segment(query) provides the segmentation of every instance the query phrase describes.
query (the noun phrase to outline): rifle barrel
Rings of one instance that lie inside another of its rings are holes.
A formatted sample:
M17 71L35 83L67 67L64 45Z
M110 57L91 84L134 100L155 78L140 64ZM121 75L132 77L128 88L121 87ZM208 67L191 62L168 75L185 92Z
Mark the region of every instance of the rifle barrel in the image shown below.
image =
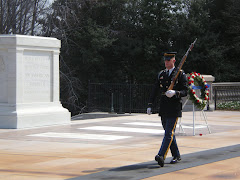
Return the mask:
M172 90L177 78L184 63L189 53L189 50L190 52L193 48L195 43L196 43L197 39L197 37L192 44L191 42L191 44L187 51L183 57L180 63L179 64L178 69L177 67L178 71L172 81L168 89L168 90Z

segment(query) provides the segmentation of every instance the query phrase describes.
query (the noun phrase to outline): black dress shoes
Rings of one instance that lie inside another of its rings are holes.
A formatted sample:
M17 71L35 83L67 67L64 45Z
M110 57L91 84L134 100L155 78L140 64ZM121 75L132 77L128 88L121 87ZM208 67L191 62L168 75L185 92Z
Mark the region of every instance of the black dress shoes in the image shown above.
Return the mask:
M170 160L170 164L174 164L180 161L181 161L181 157L180 156L178 157L173 157L171 161Z
M157 155L156 154L155 159L162 168L164 165L164 158L161 156Z

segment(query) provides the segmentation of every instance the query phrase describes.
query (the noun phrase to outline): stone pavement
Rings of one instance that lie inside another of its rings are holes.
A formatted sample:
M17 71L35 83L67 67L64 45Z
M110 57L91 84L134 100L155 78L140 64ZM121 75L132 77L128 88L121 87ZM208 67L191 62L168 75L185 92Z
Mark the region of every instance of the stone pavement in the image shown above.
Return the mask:
M0 129L0 179L13 180L17 179L32 180L38 179L55 180L70 179L74 180L81 179L144 179L148 180L163 179L176 179L180 180L197 179L240 179L240 112L234 111L206 111L207 118L211 133L210 134L201 113L196 111L195 124L195 136L193 136L193 116L192 112L183 112L183 117L181 123L183 130L178 126L176 130L176 137L182 158L181 162L173 165L169 164L171 156L169 151L164 168L160 168L154 160L154 158L160 147L163 135L160 119L157 115L135 114L125 116L79 120L72 121L71 125L52 126L28 129Z

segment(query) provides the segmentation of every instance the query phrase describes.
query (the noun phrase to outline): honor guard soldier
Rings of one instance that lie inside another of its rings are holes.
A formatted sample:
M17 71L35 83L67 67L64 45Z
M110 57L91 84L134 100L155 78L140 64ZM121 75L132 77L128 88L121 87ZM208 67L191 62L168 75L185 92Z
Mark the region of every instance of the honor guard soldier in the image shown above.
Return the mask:
M151 110L155 99L158 93L160 96L160 102L159 115L161 118L162 125L165 131L164 137L160 149L158 153L155 157L155 159L162 168L164 165L164 161L166 158L169 148L170 148L173 157L170 163L173 164L179 162L181 159L180 155L175 136L175 130L178 118L182 116L182 104L181 97L187 96L188 87L186 74L181 70L175 83L172 90L168 90L169 87L174 77L177 70L174 65L176 61L175 58L176 52L170 52L164 53L164 57L165 65L166 69L161 71L158 75L150 97L147 110L147 114L151 115Z

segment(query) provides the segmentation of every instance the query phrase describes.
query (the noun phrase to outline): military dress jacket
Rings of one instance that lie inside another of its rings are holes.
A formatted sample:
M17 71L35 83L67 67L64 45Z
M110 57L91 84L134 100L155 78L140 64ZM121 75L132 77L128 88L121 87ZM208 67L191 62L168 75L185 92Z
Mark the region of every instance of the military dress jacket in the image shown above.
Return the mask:
M161 71L158 75L156 80L149 100L148 107L152 107L153 103L159 93L160 97L159 116L170 117L181 117L182 115L182 102L181 97L183 97L187 96L188 87L186 74L185 74L183 70L181 70L175 83L173 88L176 92L176 93L173 97L169 98L165 95L165 93L170 85L172 81L174 75L177 70L176 71L176 67L169 76L167 75L166 70Z

